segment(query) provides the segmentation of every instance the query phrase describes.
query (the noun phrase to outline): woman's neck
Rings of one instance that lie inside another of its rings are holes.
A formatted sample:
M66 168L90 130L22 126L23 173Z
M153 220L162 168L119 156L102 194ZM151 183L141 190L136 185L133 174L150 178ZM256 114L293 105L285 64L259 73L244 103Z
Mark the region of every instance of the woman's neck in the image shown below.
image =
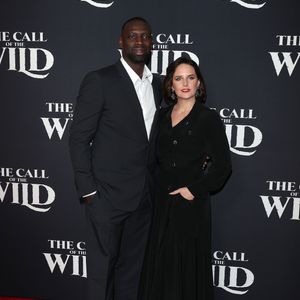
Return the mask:
M178 99L176 105L175 103L175 107L174 107L177 111L182 112L190 111L194 105L196 100L197 99L183 100Z

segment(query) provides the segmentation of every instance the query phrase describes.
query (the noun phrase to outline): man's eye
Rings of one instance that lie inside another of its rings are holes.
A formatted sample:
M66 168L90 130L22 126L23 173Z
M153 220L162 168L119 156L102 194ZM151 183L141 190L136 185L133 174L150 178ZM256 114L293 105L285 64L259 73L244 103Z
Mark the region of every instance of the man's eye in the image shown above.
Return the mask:
M131 39L135 39L136 38L136 34L132 33L128 35L128 38Z
M145 40L147 40L151 39L151 35L147 34L143 34L142 38Z

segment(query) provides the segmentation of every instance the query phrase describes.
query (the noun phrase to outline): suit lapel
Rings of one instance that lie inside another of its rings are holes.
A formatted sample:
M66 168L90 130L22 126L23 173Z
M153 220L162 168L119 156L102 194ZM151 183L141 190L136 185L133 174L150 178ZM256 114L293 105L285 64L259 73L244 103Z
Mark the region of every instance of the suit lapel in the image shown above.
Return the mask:
M154 135L156 134L154 134L156 131L158 123L158 117L161 101L160 89L161 89L159 85L160 85L160 81L158 80L153 76L152 86L153 90L155 103L156 107L156 111L154 116L153 121L151 128L149 140L150 142Z
M140 102L137 95L132 81L125 69L120 61L119 60L116 64L117 69L121 78L120 83L126 99L126 105L130 105L132 109L132 116L136 116L137 122L137 128L142 130L140 130L144 138L148 140L147 133L144 120L143 113Z
M162 83L154 77L156 76L153 76L152 86L153 88L154 98L157 111L158 110L159 110L161 103L161 96L159 92L161 88L159 85Z

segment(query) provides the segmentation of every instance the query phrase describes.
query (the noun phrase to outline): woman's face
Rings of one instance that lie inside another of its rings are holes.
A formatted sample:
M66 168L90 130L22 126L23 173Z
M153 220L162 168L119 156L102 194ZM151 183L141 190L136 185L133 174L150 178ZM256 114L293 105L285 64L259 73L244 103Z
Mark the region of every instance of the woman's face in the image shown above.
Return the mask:
M195 99L195 97L196 91L200 84L200 82L193 67L193 66L186 64L180 64L175 70L172 81L172 88L175 92L177 96L178 100L186 100Z

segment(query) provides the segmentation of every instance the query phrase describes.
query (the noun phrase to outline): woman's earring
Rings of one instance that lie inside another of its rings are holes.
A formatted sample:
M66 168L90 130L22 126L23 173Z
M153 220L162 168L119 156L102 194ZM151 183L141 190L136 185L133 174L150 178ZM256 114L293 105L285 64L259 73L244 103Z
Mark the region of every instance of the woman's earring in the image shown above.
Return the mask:
M175 101L176 99L176 95L174 90L172 88L171 90L171 94L170 95L171 99Z
M195 96L196 97L200 97L201 95L201 94L199 87L196 91Z

